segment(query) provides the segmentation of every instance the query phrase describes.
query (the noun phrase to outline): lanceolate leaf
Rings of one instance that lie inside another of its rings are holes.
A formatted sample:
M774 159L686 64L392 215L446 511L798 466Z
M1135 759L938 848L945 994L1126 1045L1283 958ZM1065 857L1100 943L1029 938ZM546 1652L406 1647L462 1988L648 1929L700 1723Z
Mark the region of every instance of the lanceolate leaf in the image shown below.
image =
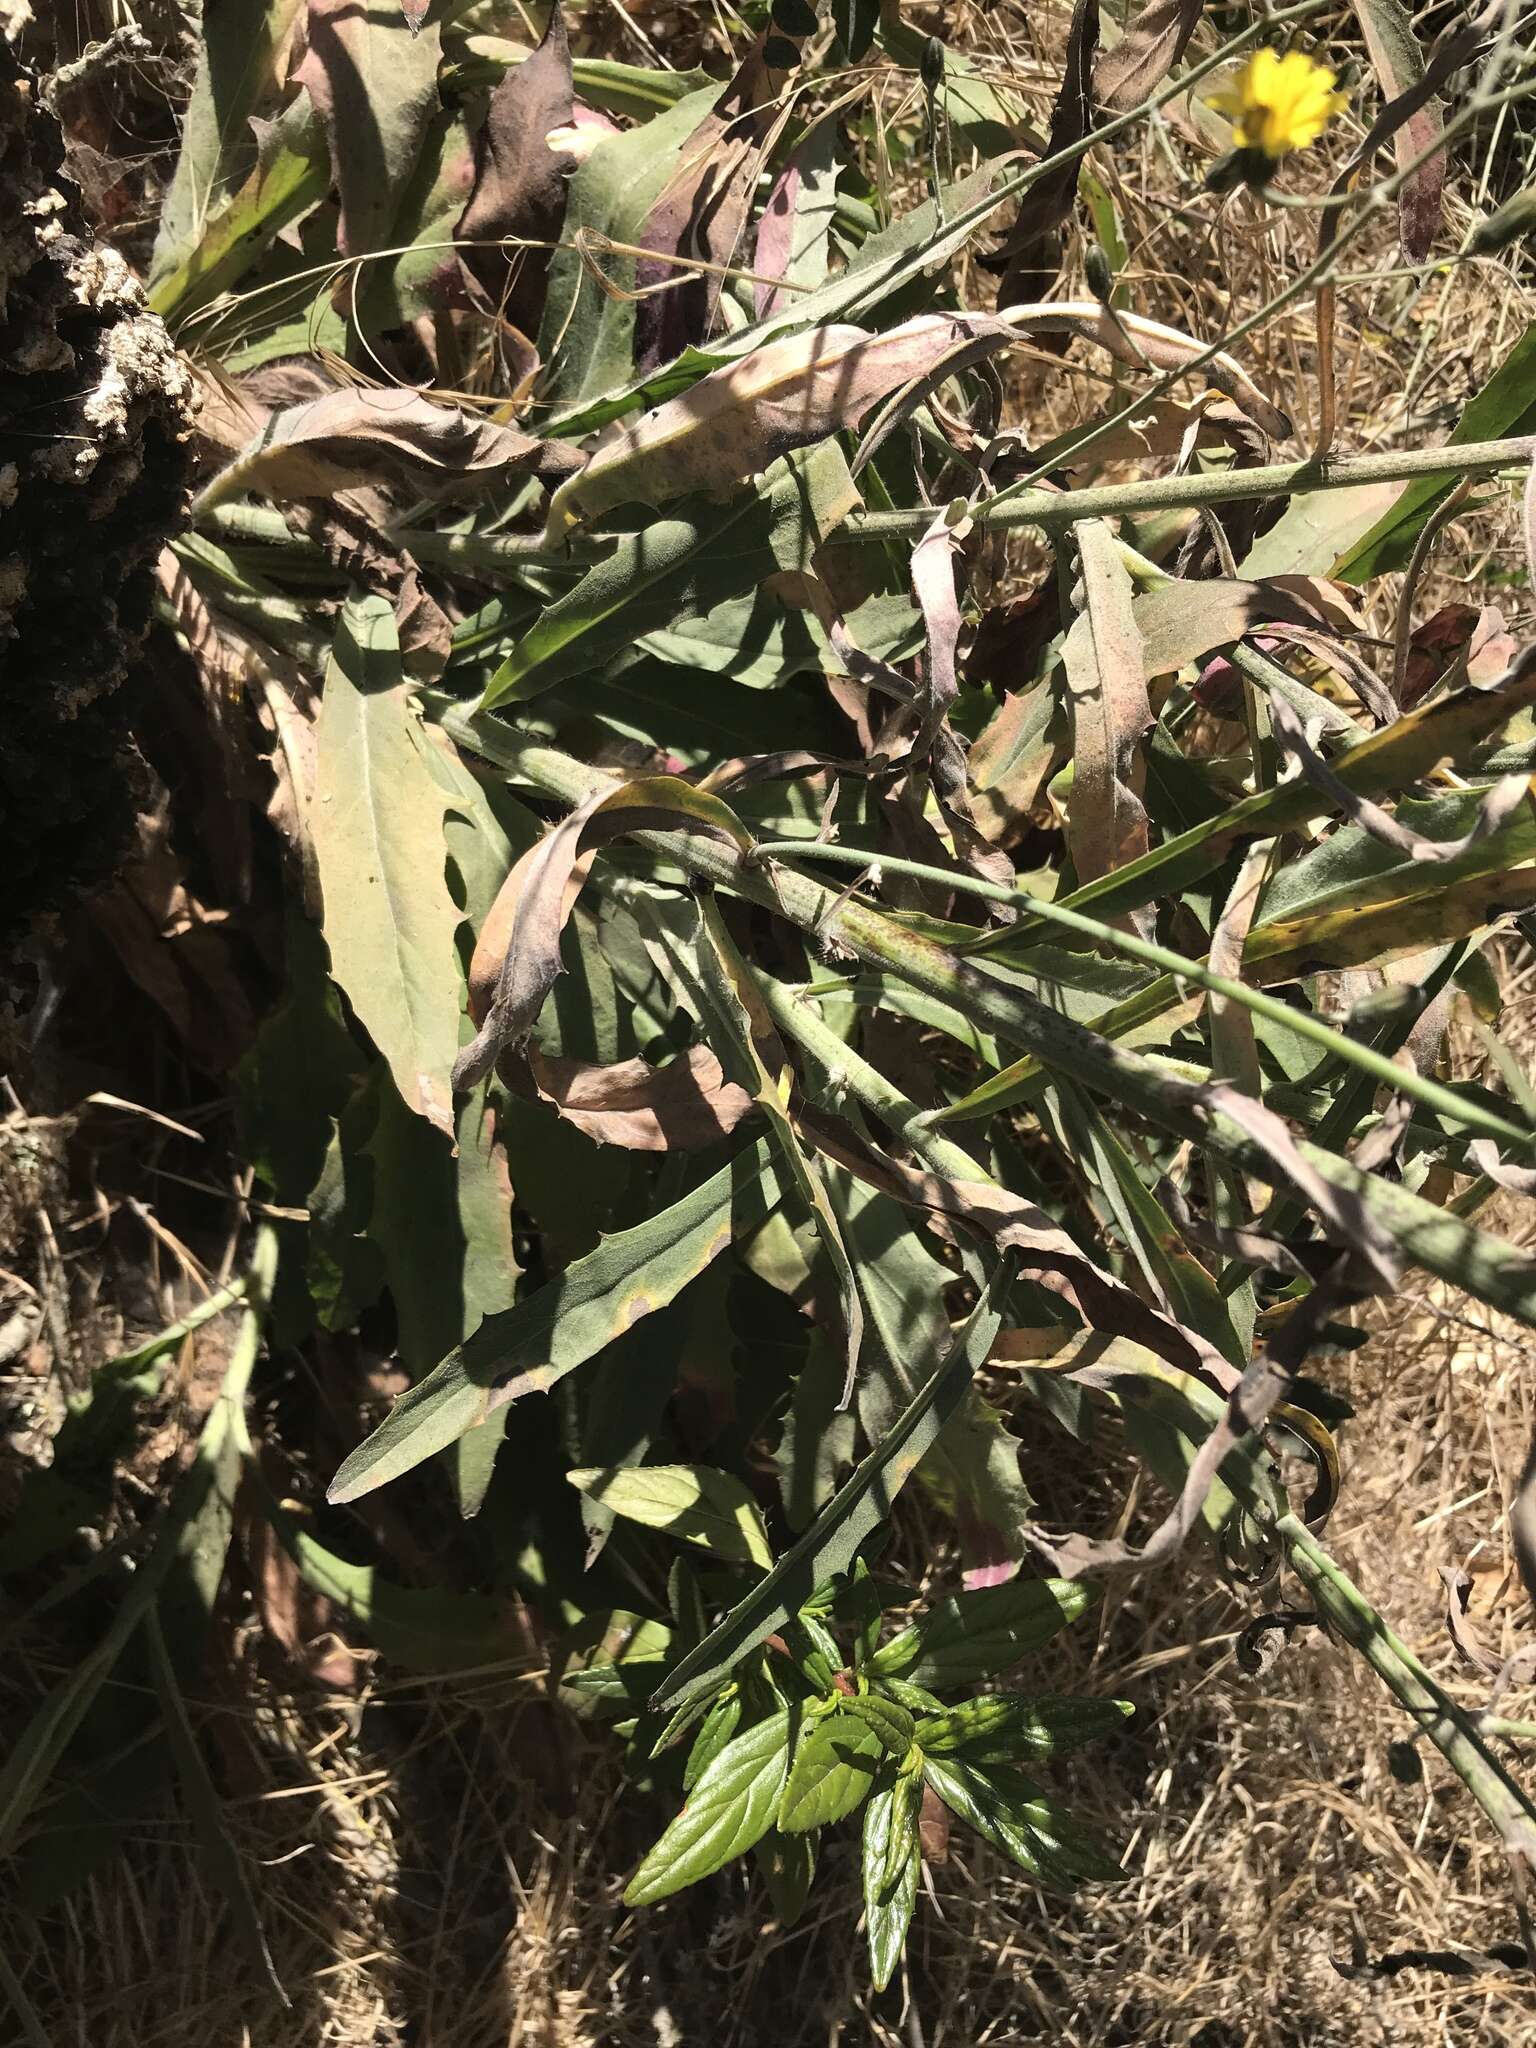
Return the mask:
M794 1077L775 1027L762 1008L750 971L736 949L716 902L707 898L700 904L699 989L708 1025L717 1033L734 1071L738 1072L774 1129L786 1180L792 1183L809 1213L820 1245L837 1278L846 1346L847 1374L843 1401L851 1398L863 1335L863 1304L837 1218L815 1162L805 1151L787 1110Z
M311 825L324 901L323 926L335 978L386 1060L405 1104L451 1135L451 1072L458 1047L460 974L454 937L460 917L446 884L444 820L449 801L434 776L409 691L402 683L394 619L385 600L350 599L340 620L318 720L317 801Z
M917 1724L914 1738L927 1756L957 1755L972 1764L1013 1761L1023 1755L1047 1757L1068 1752L1119 1730L1133 1709L1129 1702L1091 1698L987 1694Z
M388 244L400 201L418 161L422 140L438 105L437 74L442 55L441 30L435 23L412 32L393 0L308 0L307 52L295 76L306 88L326 128L341 207L339 236L341 252L355 257Z
M837 122L826 117L813 128L779 176L760 216L751 267L759 278L782 279L784 284L810 289L820 285L828 275L832 224L836 209L836 185L839 172ZM787 306L800 293L760 282L755 287L757 317L761 319Z
M841 1708L808 1723L784 1789L776 1822L782 1833L804 1832L846 1818L868 1795L889 1753L879 1734L868 1722Z
M743 1483L730 1474L704 1467L681 1465L641 1465L571 1471L566 1475L572 1485L613 1514L668 1533L708 1550L716 1557L770 1568L772 1557L760 1513Z
M1097 1603L1097 1589L1082 1582L1057 1579L1015 1580L1005 1585L953 1595L930 1609L921 1621L881 1646L865 1667L873 1678L897 1677L928 1688L957 1689L1002 1672L1045 1643Z
M779 1559L772 1572L669 1674L652 1702L658 1707L711 1688L718 1678L801 1607L822 1584L850 1568L861 1544L888 1514L891 1502L957 1407L999 1329L1011 1269L1007 1259L998 1266L953 1350L922 1385L876 1449L860 1464L801 1539Z
M756 586L779 569L805 569L819 546L861 500L839 449L826 446L772 465L755 490L738 493L726 507L702 499L617 540L613 552L591 567L576 587L547 608L487 685L482 708L531 699L565 678L591 670L648 633L700 615Z
M455 1088L469 1088L485 1077L505 1048L523 1045L561 971L561 936L596 848L617 835L653 827L701 831L740 847L749 843L745 830L723 802L672 776L639 778L614 789L595 792L516 862L481 933L470 975L472 1012L480 1021L479 1032L457 1059L453 1075Z
M272 122L255 123L257 146L255 163L227 203L184 240L158 248L156 275L147 295L148 305L172 326L237 284L265 254L277 236L324 198L331 174L324 130L308 98L300 95Z
M943 262L977 232L1019 181L1000 182L999 165L989 162L966 179L944 191L941 204L928 200L865 241L847 264L814 292L791 295L777 310L727 340L714 340L707 351L689 350L671 364L614 392L593 381L588 402L549 421L550 431L566 438L579 437L647 403L654 404L690 387L705 373L780 336L846 319L865 321L888 299L938 274Z
M471 161L472 145L463 112L444 110L435 116L425 138L418 165L402 195L392 242L401 252L365 266L355 298L356 317L365 335L373 337L404 326L425 314L439 314L463 297L463 285L454 241L455 223L462 207L465 181Z
M278 93L283 55L302 0L214 0L201 14L201 48L196 81L183 119L181 145L174 176L162 202L150 274L155 283L200 239L209 221L223 211L236 187L255 166L256 142L249 123Z
M631 377L636 307L633 299L621 296L634 288L636 258L631 254L594 249L591 261L622 295L610 295L591 273L580 251L578 237L600 237L637 247L649 209L676 164L683 144L715 104L722 87L712 83L635 127L602 140L571 177L560 247L551 260L547 296L537 344L545 368L542 394L547 401L567 404L597 398Z
M488 1317L471 1337L398 1401L387 1420L344 1463L329 1489L332 1500L351 1500L399 1476L479 1424L496 1408L551 1386L641 1317L668 1303L730 1243L735 1228L747 1232L764 1218L777 1196L765 1144L746 1151L680 1201L646 1222L610 1236L593 1252L504 1314Z
M904 1946L916 1900L922 1860L917 1811L923 1780L914 1773L899 1776L873 1793L865 1810L862 1844L862 1879L871 1974L876 1990L887 1986Z
M773 1825L796 1734L797 1711L783 1708L733 1739L694 1783L684 1807L640 1865L623 1894L626 1904L652 1904L715 1872L759 1841Z
M771 1828L755 1846L753 1853L781 1927L788 1928L798 1919L805 1906L815 1873L817 1838L814 1833L786 1836Z
M1444 479L1425 479L1406 485L1386 512L1338 558L1328 573L1351 584L1361 584L1376 575L1406 566L1414 542L1431 511L1454 489L1455 477ZM1526 433L1536 424L1536 327L1530 325L1480 391L1466 405L1447 445Z
M1394 795L1445 762L1465 766L1475 749L1536 700L1536 659L1519 661L1497 688L1451 691L1331 758L1330 767L1351 790L1365 796ZM1247 797L1212 818L1173 837L1123 869L1086 884L1061 899L1063 906L1109 917L1181 891L1221 864L1236 839L1270 835L1305 821L1325 805L1308 785L1292 781Z
M1098 1838L1020 1773L1003 1766L971 1766L956 1758L925 1758L924 1778L955 1813L1038 1881L1058 1890L1070 1890L1082 1879L1113 1880L1121 1872Z
M635 262L636 289L643 295L636 310L635 360L644 369L676 356L689 343L703 340L713 326L724 283L720 268L692 271L685 266L690 259L722 267L742 260L741 242L768 141L782 122L779 101L785 75L779 65L787 42L777 23L752 41L726 90L681 147L677 166L656 198L635 240L647 254Z

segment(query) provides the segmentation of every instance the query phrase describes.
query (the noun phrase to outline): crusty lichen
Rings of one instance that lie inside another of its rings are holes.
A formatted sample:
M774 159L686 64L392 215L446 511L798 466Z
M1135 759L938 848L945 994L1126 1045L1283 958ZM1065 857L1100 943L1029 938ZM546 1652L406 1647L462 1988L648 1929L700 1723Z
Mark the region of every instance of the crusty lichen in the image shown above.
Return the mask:
M0 878L0 937L13 936L39 914L110 874L129 841L142 776L128 730L128 702L143 670L155 558L183 518L193 382L119 253L93 244L77 196L62 171L62 138L33 78L0 38Z

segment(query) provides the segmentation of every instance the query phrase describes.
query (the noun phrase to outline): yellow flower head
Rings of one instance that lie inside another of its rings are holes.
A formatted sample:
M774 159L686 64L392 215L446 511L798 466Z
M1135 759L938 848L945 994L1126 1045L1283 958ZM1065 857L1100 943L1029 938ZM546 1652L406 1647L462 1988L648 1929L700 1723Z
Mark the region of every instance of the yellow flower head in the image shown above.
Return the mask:
M1268 47L1257 50L1238 76L1232 89L1211 96L1210 105L1233 119L1235 146L1277 161L1292 150L1309 146L1321 136L1331 119L1347 105L1348 94L1337 90L1336 73L1298 49L1280 53Z

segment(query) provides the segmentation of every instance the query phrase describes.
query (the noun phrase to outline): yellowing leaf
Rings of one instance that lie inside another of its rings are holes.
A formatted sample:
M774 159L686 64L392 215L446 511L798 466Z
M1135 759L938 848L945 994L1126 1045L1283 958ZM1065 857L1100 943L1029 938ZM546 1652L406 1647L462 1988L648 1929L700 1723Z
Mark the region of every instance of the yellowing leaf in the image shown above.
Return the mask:
M760 1513L743 1483L729 1474L711 1468L686 1465L666 1465L576 1469L566 1475L573 1486L613 1514L668 1533L710 1551L715 1557L772 1568L773 1558Z

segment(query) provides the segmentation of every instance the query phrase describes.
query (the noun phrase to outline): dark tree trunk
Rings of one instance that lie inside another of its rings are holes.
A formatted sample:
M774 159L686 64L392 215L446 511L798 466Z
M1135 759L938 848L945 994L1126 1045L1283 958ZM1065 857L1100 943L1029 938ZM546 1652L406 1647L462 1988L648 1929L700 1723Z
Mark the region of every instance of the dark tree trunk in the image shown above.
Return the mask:
M75 189L62 173L63 139L34 78L0 36L0 941L17 938L37 917L109 876L130 842L143 773L128 730L128 704L145 662L155 558L183 518L194 388L159 319L145 310L138 284L117 251L94 243Z

